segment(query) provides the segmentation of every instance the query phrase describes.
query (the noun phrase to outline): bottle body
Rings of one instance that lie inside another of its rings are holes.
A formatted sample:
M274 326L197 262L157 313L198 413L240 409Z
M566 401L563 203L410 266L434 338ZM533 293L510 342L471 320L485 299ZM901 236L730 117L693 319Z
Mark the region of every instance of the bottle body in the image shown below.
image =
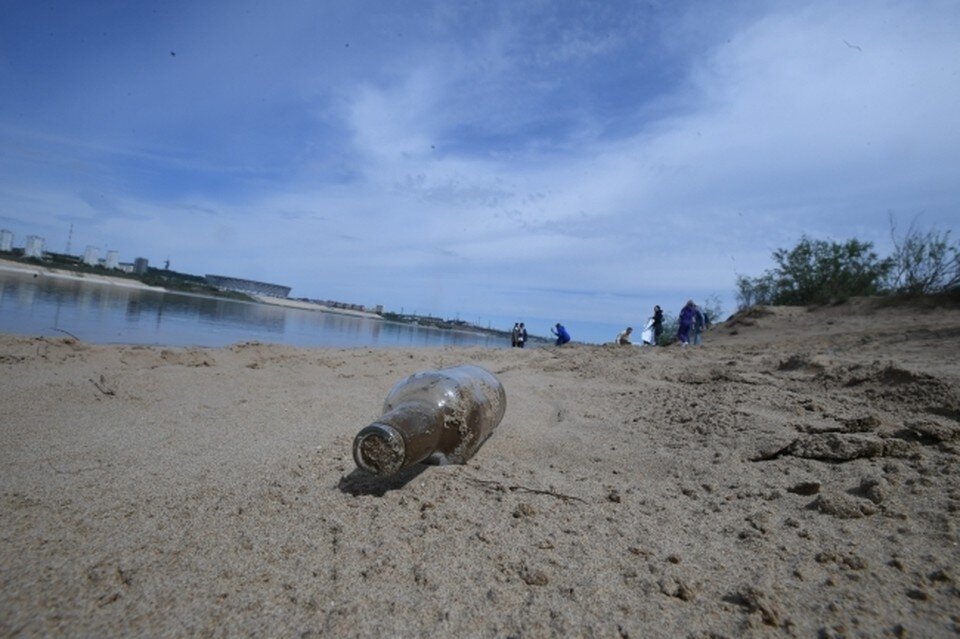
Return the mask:
M358 466L374 474L390 475L405 467L424 461L440 464L464 463L472 457L501 421L506 408L506 396L502 385L492 373L476 365L463 365L455 367L417 373L396 384L385 399L382 416L357 434L353 446L353 455Z

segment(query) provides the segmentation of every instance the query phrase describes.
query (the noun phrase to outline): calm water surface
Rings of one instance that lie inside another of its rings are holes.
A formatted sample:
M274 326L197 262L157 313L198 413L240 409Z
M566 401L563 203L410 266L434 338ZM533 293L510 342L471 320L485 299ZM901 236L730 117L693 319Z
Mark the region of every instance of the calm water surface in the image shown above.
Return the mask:
M310 347L413 347L464 346L509 347L508 339L478 333L434 329L330 313L172 293L133 289L101 284L0 271L0 332L36 336L63 337L66 333L90 343L217 347L250 341Z

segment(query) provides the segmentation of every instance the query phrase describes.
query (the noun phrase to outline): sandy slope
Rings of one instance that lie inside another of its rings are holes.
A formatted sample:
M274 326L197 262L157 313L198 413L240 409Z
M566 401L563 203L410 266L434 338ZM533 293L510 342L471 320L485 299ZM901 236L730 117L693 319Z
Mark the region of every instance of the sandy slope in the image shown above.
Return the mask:
M0 581L0 631L3 635L524 636L734 637L739 636L954 636L960 628L960 463L960 310L883 309L862 301L821 310L783 309L741 317L708 333L702 349L581 346L535 349L324 350L247 344L218 350L99 347L63 340L0 337ZM478 363L497 373L508 391L508 412L497 432L467 466L418 468L388 485L356 472L349 452L353 434L375 417L390 385L410 372L464 362Z

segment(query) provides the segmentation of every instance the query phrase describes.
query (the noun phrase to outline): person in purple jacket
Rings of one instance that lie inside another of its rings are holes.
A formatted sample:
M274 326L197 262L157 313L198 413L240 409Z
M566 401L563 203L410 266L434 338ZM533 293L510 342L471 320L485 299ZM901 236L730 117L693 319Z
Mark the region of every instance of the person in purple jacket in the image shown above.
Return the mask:
M695 304L693 300L689 300L681 310L679 316L679 326L677 336L681 346L687 346L690 341L690 332L695 320Z

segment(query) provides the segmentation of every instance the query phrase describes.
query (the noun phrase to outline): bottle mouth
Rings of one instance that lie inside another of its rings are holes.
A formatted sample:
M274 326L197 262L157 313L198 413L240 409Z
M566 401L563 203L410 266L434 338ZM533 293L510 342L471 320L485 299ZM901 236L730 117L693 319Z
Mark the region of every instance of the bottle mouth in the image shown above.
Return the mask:
M405 446L401 434L394 428L386 424L374 423L361 430L354 439L353 454L357 466L370 473L378 475L391 475L402 469L405 456Z

